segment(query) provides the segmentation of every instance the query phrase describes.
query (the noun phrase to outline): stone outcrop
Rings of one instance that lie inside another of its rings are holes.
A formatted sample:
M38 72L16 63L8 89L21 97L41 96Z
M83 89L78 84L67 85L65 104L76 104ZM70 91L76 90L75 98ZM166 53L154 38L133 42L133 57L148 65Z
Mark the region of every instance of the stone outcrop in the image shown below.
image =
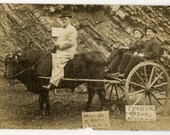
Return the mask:
M79 52L88 51L92 49L97 49L101 51L107 58L113 50L113 48L123 44L124 45L128 44L133 39L132 35L132 31L135 27L139 27L142 29L149 25L153 25L158 32L156 37L161 41L165 51L163 58L161 59L165 64L169 71L170 68L170 28L170 6L123 6L115 5L117 6L105 5L106 6L98 5L52 5L14 4L0 4L0 37L1 41L0 62L1 67L4 66L2 62L6 54L10 51L14 51L19 48L23 49L29 47L34 47L46 51L53 47L53 41L55 40L51 35L51 27L59 27L60 25L58 18L61 13L66 10L72 12L73 16L73 25L77 26L78 34L78 48L77 48Z

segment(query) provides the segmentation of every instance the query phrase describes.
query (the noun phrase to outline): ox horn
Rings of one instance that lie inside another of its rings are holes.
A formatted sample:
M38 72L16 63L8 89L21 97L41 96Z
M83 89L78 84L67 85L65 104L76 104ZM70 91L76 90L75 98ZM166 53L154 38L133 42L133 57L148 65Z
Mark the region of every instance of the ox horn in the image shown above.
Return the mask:
M21 57L22 53L22 50L19 46L17 49L18 56L19 54Z
M21 51L23 50L19 47L18 46L17 51Z
M10 58L13 56L13 53L11 52L8 54Z

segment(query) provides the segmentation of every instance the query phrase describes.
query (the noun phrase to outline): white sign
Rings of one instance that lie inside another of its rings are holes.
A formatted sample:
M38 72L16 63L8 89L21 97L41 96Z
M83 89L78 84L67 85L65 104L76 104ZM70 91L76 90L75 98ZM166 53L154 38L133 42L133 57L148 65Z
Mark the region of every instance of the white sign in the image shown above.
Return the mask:
M60 37L62 34L63 36L63 34L65 30L66 29L62 28L52 27L52 37Z
M82 114L82 118L83 128L92 127L90 128L99 129L108 129L110 128L109 113L108 111L101 111L97 112L83 112Z
M126 120L129 121L156 121L156 117L155 106L138 105L132 106L134 105L126 105Z

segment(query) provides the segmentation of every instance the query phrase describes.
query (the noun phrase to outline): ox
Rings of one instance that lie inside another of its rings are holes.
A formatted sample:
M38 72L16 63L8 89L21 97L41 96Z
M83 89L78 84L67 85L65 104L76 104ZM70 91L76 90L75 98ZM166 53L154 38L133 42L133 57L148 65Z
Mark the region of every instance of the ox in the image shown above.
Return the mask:
M6 57L5 62L5 68L4 77L8 79L17 79L19 80L26 86L27 90L37 94L39 94L39 98L40 112L42 112L44 105L45 103L46 105L46 114L50 114L49 92L41 86L46 85L47 85L49 80L40 78L39 76L49 77L51 76L52 64L52 58L51 53L46 53L40 50L35 50L37 49L30 48L30 49L18 52L8 54ZM77 54L75 55L74 59L70 60L65 67L65 77L68 78L100 79L103 79L105 60L101 53L97 51L92 51L87 53ZM91 107L92 100L95 94L96 90L100 99L101 103L100 110L103 106L105 101L104 100L104 83L102 82L87 82L88 94L88 100L86 106L86 110L87 110ZM61 81L59 85L59 88L69 88L73 90L74 90L75 87L85 82L65 81Z

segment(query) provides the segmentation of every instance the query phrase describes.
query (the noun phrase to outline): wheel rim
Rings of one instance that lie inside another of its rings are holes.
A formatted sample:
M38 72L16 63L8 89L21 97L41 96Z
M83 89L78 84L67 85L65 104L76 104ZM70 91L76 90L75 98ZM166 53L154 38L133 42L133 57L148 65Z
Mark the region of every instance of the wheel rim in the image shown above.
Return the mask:
M128 76L125 85L125 93L126 99L128 104L133 105L155 105L155 108L158 113L163 107L164 107L167 102L169 93L169 88L170 83L168 74L164 67L158 64L153 62L147 61L148 62L143 62L139 64L135 67L133 69Z

